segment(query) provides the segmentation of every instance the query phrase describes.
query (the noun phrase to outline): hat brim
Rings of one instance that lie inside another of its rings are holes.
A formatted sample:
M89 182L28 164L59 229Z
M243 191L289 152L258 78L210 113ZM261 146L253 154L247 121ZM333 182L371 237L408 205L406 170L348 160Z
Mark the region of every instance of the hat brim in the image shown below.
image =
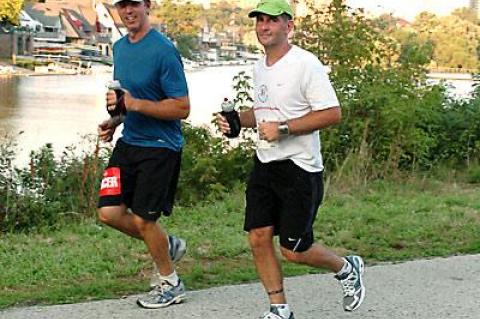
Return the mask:
M119 3L123 1L127 1L125 0L113 0L113 5L117 5L115 4ZM144 0L131 0L129 1L137 2L141 2Z
M253 18L261 14L264 14L275 17L282 15L283 14L289 15L288 16L293 19L293 16L289 13L282 10L283 11L277 11L275 12L270 10L264 9L255 9L250 12L249 12L248 16L249 18Z

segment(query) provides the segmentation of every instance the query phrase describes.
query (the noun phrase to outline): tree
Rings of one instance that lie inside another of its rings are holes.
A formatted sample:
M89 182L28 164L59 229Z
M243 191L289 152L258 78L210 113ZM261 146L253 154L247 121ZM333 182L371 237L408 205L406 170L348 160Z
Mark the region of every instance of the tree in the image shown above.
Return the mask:
M438 18L431 14L425 13L420 14L414 21L413 26L418 35L418 39L426 42L430 42L434 45L433 60L440 66L458 68L458 67L469 68L477 68L479 60L478 57L478 48L480 45L479 36L480 38L480 26L467 19L469 10L462 11L458 9L455 13L447 17Z
M479 22L476 12L476 11L470 8L469 8L463 7L465 8L459 8L453 11L451 15L456 16L463 20L465 20L470 22L474 24L478 24Z
M164 0L160 5L153 10L152 14L160 20L164 24L167 36L174 40L175 40L180 36L197 36L202 27L202 20L201 18L203 10L202 6L193 4L189 2L181 2L169 0Z
M3 0L1 1L0 2L0 22L7 22L16 25L18 25L19 20L18 20L20 12L22 8L24 0Z
M181 35L176 38L177 46L177 48L181 56L188 59L194 59L192 52L197 51L198 51L198 42L196 37L189 35Z
M412 25L419 33L423 34L427 34L434 31L436 27L440 24L439 18L434 14L427 12L421 12L420 14L416 16Z
M385 32L389 33L395 30L398 19L391 14L389 14L385 13L374 19L373 20L374 24L381 30Z
M314 6L313 1L309 0L310 10L306 17L297 19L296 24L295 43L312 52L331 68L330 75L342 106L342 122L338 125L322 132L322 149L328 154L327 163L330 167L345 163L353 155L358 167L370 177L384 174L401 167L414 167L419 164L424 165L429 161L429 151L436 143L429 130L437 109L442 107L442 95L425 84L426 73L422 63L428 62L429 48L412 44L403 53L399 44L378 29L377 25L367 18L359 11L354 11L346 6L342 0L333 0L325 10ZM380 168L373 172L372 168Z
M229 3L225 1L220 1L212 4L209 10L208 8L205 13L207 23L213 29L217 31L226 31L233 26L239 27L243 30L244 29L251 30L253 26L253 19L248 18L248 14L249 10L240 8ZM242 34L239 36L243 36L243 32Z
M431 62L433 55L434 46L432 41L428 41L424 42L419 40L417 35L413 33L408 33L407 37L401 42L401 52L399 58L399 62L403 65L408 67L411 65L427 65Z

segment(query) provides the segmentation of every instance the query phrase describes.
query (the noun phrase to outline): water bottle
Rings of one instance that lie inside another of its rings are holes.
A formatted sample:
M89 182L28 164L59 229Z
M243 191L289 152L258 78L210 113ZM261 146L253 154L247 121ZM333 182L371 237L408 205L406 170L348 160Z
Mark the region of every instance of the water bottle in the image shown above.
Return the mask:
M226 97L220 106L222 110L220 114L225 117L230 127L230 133L224 133L224 135L230 138L233 138L238 136L240 132L241 128L240 120L238 112L234 109L234 105L233 101L229 101Z
M115 108L113 110L109 110L107 106L107 111L112 117L117 116L122 114L126 114L126 109L124 101L124 91L122 90L120 82L116 80L112 80L114 81L110 81L107 85L108 90L114 90L116 97L117 100Z

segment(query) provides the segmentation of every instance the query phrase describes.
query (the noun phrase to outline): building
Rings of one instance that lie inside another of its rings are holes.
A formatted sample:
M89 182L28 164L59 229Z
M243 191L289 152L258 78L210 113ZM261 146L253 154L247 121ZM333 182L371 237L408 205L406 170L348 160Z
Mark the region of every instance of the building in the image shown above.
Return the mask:
M97 16L96 21L97 37L97 41L99 48L104 55L110 56L111 54L113 44L120 38L128 33L127 29L124 26L118 14L116 9L110 3L100 2L100 1L96 3L96 12Z
M91 52L93 50L110 57L113 43L127 33L115 9L109 0L104 1L94 0L45 0L41 2L33 2L27 3L21 13L20 20L21 26L33 32L34 32L35 46L37 54L54 54L65 55L67 46L73 46L80 47L87 46Z
M91 0L70 1L52 0L43 2L35 2L27 3L21 13L21 26L28 28L34 32L34 45L36 54L49 54L66 55L66 50L65 44L78 45L94 45L96 32L95 27L96 14Z
M80 45L95 45L103 55L110 56L113 44L120 38L128 33L121 20L115 8L111 3L111 0L45 0L41 2L30 2L26 4L25 8L22 12L22 25L37 33L37 42L58 43ZM161 22L155 17L151 15L150 20L151 24L154 28L161 29ZM155 0L153 3L158 4L161 0Z
M15 56L22 55L30 55L33 51L33 34L27 30L17 28L12 25L6 24L0 24L0 43L2 44L0 47L0 58L14 59Z

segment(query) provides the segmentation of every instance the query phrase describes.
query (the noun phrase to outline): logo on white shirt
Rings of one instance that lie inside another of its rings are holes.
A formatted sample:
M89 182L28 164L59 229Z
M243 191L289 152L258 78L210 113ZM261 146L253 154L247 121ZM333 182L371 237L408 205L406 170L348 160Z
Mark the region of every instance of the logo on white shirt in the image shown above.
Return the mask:
M261 102L264 103L268 100L268 90L267 86L263 84L263 85L260 86L258 90L258 97Z

